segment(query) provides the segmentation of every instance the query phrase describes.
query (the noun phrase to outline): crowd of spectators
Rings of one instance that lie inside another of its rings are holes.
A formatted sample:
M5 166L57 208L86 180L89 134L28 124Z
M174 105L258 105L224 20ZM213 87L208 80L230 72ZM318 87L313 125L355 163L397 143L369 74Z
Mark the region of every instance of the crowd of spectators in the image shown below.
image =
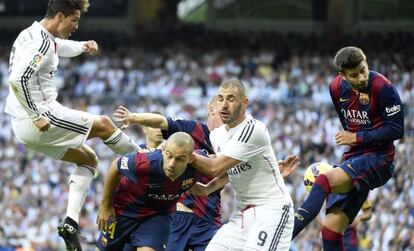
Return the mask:
M217 90L218 86L223 79L238 77L246 83L251 104L248 112L268 125L275 154L279 160L291 153L301 156L301 166L286 182L296 205L301 203L306 195L303 184L303 170L312 163L322 161L337 164L343 150L335 145L334 135L341 127L332 106L328 90L329 81L337 74L332 64L333 53L342 46L350 44L359 46L367 52L369 66L387 76L396 86L404 103L406 115L405 126L405 137L396 144L395 176L385 186L370 193L369 198L373 204L373 218L359 227L362 250L414 250L414 172L411 168L414 164L414 69L413 48L409 42L414 34L396 33L386 35L374 34L359 34L349 37L332 36L327 38L316 35L265 33L231 33L212 32L195 27L162 32L148 32L135 38L136 42L117 47L112 38L98 40L104 50L96 57L61 58L60 67L55 79L56 86L60 88L59 100L67 106L97 114L111 115L120 104L135 112L158 111L165 115L206 121L206 102ZM0 118L0 211L0 250L63 250L63 243L56 233L56 226L65 214L68 188L67 180L74 166L36 154L18 143L12 133L10 117L3 114ZM91 140L87 142L94 148L99 158L99 176L94 180L86 200L80 223L83 242L89 245L87 250L91 250L98 234L95 221L106 170L114 154L99 141ZM320 226L314 222L292 243L292 250L321 250ZM8 90L8 54L11 44L4 41L0 47L0 109L3 111ZM223 189L223 223L228 219L233 203L231 188ZM139 143L144 143L140 127L133 127L125 131Z
M0 16L43 16L46 14L45 11L48 4L48 0L38 0L34 1L28 0L2 0L0 3ZM90 3L94 6L88 12L88 16L101 17L122 17L127 14L128 0L114 0L110 1L98 0L94 0Z

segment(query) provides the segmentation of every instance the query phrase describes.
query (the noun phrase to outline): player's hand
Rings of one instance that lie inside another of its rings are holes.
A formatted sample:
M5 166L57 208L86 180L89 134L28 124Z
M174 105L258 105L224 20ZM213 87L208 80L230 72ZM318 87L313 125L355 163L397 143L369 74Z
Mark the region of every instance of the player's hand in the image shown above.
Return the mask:
M288 157L283 160L279 160L278 163L280 172L283 178L285 178L287 177L296 170L300 163L299 158L298 156L294 155L289 155Z
M194 195L201 196L206 196L210 193L208 193L208 189L206 184L203 184L199 182L198 181L195 185L194 184L190 190L190 193Z
M90 55L95 55L98 51L98 45L95 40L90 40L84 43L83 48L84 52L88 53Z
M108 231L109 229L110 223L110 219L112 223L116 223L116 221L115 212L113 207L111 204L107 205L107 203L101 203L100 207L99 205L99 210L96 222L100 231Z
M339 131L335 136L335 141L337 145L349 145L357 143L357 140L356 133L349 132L345 131Z
M39 131L44 132L48 130L50 128L51 124L50 119L46 117L42 116L40 118L34 121L33 122L38 129Z
M121 130L127 129L130 124L131 124L132 116L128 109L122 106L119 106L119 107L115 112L113 115L116 119L116 122L120 122L124 125L121 126Z

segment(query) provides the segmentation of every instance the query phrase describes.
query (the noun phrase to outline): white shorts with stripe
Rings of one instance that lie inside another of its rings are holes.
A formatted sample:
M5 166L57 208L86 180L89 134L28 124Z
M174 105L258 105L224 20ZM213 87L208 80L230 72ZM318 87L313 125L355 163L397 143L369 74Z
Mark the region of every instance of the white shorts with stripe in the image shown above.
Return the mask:
M42 114L51 120L51 125L48 131L44 132L40 132L31 119L22 119L12 118L12 128L17 139L26 146L45 155L55 159L61 159L69 148L79 148L84 144L89 134L93 124L93 119L94 115L89 114L85 112L68 108L63 106L57 102L55 102L49 106L50 110L49 112Z
M294 210L292 206L286 206L267 205L263 206L256 206L250 207L244 210L233 213L228 223L222 226L210 242L206 251L231 251L241 250L258 251L289 250L291 243L294 221Z

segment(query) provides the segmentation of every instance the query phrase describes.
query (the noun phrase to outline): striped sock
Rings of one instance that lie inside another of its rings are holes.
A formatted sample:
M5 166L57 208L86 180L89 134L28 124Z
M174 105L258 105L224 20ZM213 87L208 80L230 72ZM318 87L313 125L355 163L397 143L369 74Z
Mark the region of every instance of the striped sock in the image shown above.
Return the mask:
M315 181L314 185L313 185L309 195L303 203L298 209L295 213L295 218L293 234L292 239L304 229L319 213L324 202L326 198L330 193L330 187L328 178L324 174L320 174Z
M344 251L343 234L337 233L329 229L325 226L324 225L321 231L322 232L323 244L323 248L324 250L335 251Z
M117 154L123 155L132 152L139 150L140 148L133 140L119 129L117 129L113 134L113 135L104 141L103 141L111 150Z

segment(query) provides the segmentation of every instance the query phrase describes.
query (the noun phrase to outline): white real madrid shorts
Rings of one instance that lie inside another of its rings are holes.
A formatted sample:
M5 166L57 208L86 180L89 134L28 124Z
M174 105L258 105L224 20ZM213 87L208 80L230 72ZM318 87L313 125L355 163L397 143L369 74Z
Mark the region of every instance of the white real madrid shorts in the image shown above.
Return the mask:
M279 250L288 251L290 247L294 222L294 210L292 206L270 205L262 206L251 206L239 211L234 212L228 223L222 226L207 246L206 251L246 251Z
M84 144L92 128L94 115L89 114L85 112L68 108L63 106L57 102L54 102L50 107L49 105L50 111L42 115L47 117L51 120L51 125L48 131L40 132L31 119L22 119L12 118L12 128L17 140L29 148L41 153L54 159L61 159L69 148L79 148Z

